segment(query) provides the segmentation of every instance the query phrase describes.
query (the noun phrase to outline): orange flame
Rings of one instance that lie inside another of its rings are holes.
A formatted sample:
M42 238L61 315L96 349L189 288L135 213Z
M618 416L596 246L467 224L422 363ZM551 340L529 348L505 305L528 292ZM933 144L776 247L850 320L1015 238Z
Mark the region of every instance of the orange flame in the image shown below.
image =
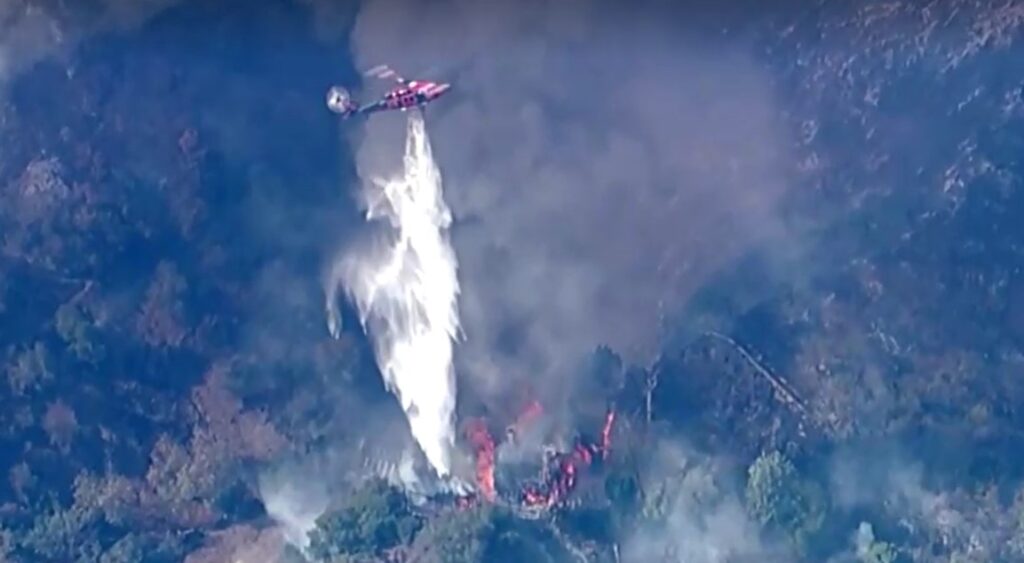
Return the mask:
M600 447L603 459L606 459L610 450L611 444L611 434L616 415L615 410L609 410L606 416L606 419L602 430Z
M495 445L483 419L475 419L469 422L467 430L468 437L476 451L476 476L478 485L484 498L489 501L494 501L496 496L495 489L494 467L495 459Z
M567 453L557 454L549 471L545 470L542 482L525 486L521 491L521 503L527 507L548 509L563 503L576 487L581 471L593 464L596 458L607 459L610 452L612 433L616 417L615 410L608 410L597 443L580 441ZM477 418L469 421L466 428L466 434L476 452L476 476L479 493L458 501L459 509L471 506L481 498L490 502L496 501L495 474L495 444L484 420ZM510 429L517 429L542 414L542 408L539 402L531 401Z
M612 428L615 420L615 411L609 411L602 426L600 444L588 444L580 443L575 446L571 452L560 456L552 472L541 486L528 486L523 490L522 503L528 507L540 507L549 508L563 502L576 487L579 472L593 463L595 456L600 455L601 459L606 459L610 449Z
M515 425L516 429L521 429L538 417L544 412L541 404L536 400L532 400L526 407L517 419Z
M545 494L530 485L524 490L523 497L523 503L529 507L535 507L542 506L549 507L553 497Z

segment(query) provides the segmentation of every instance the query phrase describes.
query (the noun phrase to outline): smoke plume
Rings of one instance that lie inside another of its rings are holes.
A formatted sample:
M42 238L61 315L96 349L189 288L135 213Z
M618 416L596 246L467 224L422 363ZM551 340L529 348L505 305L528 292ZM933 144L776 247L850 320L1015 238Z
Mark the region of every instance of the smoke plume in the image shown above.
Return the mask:
M456 258L447 238L452 216L443 198L441 176L434 159L422 116L414 112L408 117L403 170L396 176L385 179L380 178L387 165L381 160L360 159L360 176L367 180L363 194L367 220L386 222L387 229L368 244L348 252L335 265L327 291L329 322L332 330L337 331L340 321L335 308L334 291L340 281L359 311L361 323L373 341L378 364L387 386L398 398L408 418L412 433L439 477L449 476L451 468L451 452L454 442L452 422L455 400L453 362L453 342L459 331L457 300L459 292ZM365 146L379 148L371 130Z
M649 449L650 459L643 475L646 505L638 527L623 538L621 557L622 563L638 563L652 561L684 561L688 563L722 563L740 561L778 562L795 560L784 546L762 536L758 524L749 517L743 504L741 495L726 476L731 470L726 462L691 450L686 445L660 440Z
M325 492L320 479L295 480L282 472L261 474L259 482L259 492L267 513L278 525L285 541L303 552L308 548L309 542L308 534L315 528L317 520L327 508Z
M354 52L361 69L385 62L407 77L451 81L454 90L428 110L455 222L452 239L460 261L461 321L467 338L458 348L459 375L472 385L465 389L495 405L526 382L553 402L573 394L572 372L582 356L601 343L609 345L631 362L647 362L656 352L661 324L714 276L757 246L784 247L792 237L781 219L780 203L788 187L790 137L778 116L770 79L741 41L727 37L699 10L684 15L666 3L638 2L625 9L598 1L559 2L547 1L510 2L371 0L360 10L353 35Z

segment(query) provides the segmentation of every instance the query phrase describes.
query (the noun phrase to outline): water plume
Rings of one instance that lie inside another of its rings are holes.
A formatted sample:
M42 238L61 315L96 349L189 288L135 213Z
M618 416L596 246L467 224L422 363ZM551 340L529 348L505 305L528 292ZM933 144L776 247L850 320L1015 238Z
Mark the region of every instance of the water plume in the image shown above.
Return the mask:
M451 475L451 455L454 444L453 417L455 402L455 383L452 363L454 343L459 334L457 261L447 236L452 216L443 197L441 174L435 162L422 115L413 110L408 117L403 170L391 178L376 177L376 171L360 172L367 180L363 192L367 221L384 223L384 234L367 247L347 253L335 266L328 292L328 325L336 335L341 326L333 295L339 281L358 310L363 328L373 341L376 359L387 388L397 396L408 419L413 436L439 477Z

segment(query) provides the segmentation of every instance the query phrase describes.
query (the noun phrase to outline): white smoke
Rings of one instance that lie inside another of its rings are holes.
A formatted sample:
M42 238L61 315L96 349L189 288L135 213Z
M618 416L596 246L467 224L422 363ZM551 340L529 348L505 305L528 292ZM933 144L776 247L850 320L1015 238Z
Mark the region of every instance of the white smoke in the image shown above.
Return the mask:
M380 179L380 163L359 170L366 182L363 192L367 221L384 221L390 229L368 247L346 253L333 269L328 292L328 325L335 335L340 325L334 295L340 282L358 309L363 327L373 341L378 364L387 386L398 398L407 416L413 436L440 477L450 476L452 450L454 443L452 420L455 402L453 359L453 346L459 332L457 262L448 237L451 214L443 198L441 176L434 159L422 116L417 112L411 112L407 124L404 170L390 179Z
M327 502L325 492L318 479L300 480L294 479L282 472L261 475L259 481L259 492L267 514L277 523L285 541L305 553L309 545L309 534L316 526L317 519L323 514L327 507Z
M629 364L646 365L656 359L664 327L678 328L677 314L715 279L755 253L765 255L769 272L802 248L802 236L786 219L786 203L793 186L794 140L780 113L772 76L759 62L744 33L724 33L714 10L690 9L686 3L657 0L622 3L601 0L500 2L492 0L372 0L362 3L350 39L359 68L385 63L409 78L453 82L456 89L432 106L431 132L445 176L446 197L460 225L453 237L461 271L460 320L467 336L457 354L461 390L495 411L523 385L552 405L549 412L564 412L560 404L576 396L578 362L599 345L608 345Z

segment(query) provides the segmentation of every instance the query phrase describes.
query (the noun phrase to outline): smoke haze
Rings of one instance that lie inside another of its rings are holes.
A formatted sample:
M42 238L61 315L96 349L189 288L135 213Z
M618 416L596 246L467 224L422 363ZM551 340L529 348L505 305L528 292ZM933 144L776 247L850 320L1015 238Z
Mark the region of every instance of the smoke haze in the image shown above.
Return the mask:
M107 0L68 3L39 0L6 0L0 3L0 86L19 72L51 55L67 53L86 37L93 34L113 30L121 30L135 28L167 8L175 4L178 0L143 0L139 1Z
M734 561L790 561L792 557L782 545L763 540L760 526L748 516L740 493L732 489L727 464L670 442L662 442L651 447L651 461L645 472L644 479L648 505L643 512L647 523L623 539L621 559L624 563L638 563L652 561L684 561L688 563L724 563Z
M451 1L430 4L399 0L373 0L365 5L357 19L353 42L358 67L388 62L404 76L453 81L454 91L427 111L456 222L452 236L460 262L462 322L467 341L458 348L459 374L493 403L526 380L549 397L566 397L572 390L566 374L581 355L604 342L633 362L650 360L658 343L658 324L719 270L757 244L788 236L780 220L778 206L786 190L788 136L776 121L769 80L737 43L688 39L674 10L618 10L595 2L542 2L512 3Z

